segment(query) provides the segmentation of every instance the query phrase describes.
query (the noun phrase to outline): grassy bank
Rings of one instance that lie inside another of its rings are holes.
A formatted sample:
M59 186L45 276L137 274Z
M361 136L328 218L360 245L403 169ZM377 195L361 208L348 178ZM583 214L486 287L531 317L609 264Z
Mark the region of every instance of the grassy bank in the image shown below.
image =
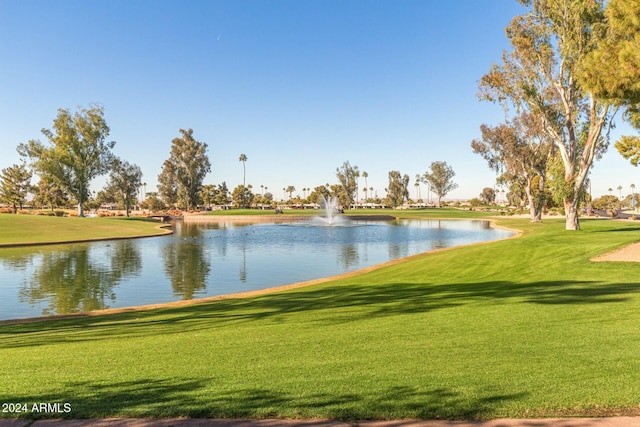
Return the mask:
M70 402L73 412L48 417L173 416L214 417L397 418L477 418L640 414L640 264L590 262L589 258L640 239L638 224L584 220L582 232L564 232L564 220L552 220L532 225L525 219L504 219L500 224L525 230L523 237L427 254L407 262L348 279L258 297L126 314L0 326L0 402Z
M160 223L142 218L126 218L122 217L102 218L54 217L26 215L0 214L0 245L7 245L25 243L40 243L114 238L121 238L162 234L167 231L158 228Z

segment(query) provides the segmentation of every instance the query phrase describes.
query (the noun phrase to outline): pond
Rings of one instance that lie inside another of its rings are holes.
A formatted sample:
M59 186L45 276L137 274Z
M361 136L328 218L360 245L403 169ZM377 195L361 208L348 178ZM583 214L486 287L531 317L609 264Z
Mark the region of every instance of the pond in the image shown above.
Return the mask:
M223 222L200 224L176 222L174 235L149 238L21 248L0 248L0 320L13 319L160 303L257 290L344 273L434 249L509 237L513 233L507 230L491 228L489 221L431 220L398 220L394 221L354 221L342 226L319 226L311 222L273 223L258 223L254 224Z

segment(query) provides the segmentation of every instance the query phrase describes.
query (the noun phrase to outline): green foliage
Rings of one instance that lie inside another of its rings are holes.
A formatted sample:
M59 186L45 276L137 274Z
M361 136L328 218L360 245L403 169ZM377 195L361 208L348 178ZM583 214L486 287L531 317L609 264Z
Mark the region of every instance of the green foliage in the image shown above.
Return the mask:
M409 181L409 177L406 173L403 177L399 171L390 171L388 174L389 182L387 187L389 204L394 208L398 206L403 204L405 200L409 197L408 188Z
M610 195L603 195L601 198L595 199L592 203L592 207L595 209L620 209L621 206L620 201L616 196Z
M330 196L330 192L328 188L325 186L316 186L312 191L308 197L309 202L319 204L322 202L323 198L327 198Z
M89 185L92 179L108 172L113 157L111 150L116 142L105 142L110 130L104 118L104 109L100 106L95 105L88 109L82 109L72 115L69 110L59 109L58 114L53 124L53 130L42 129L42 133L49 139L50 146L46 147L40 141L32 140L27 143L18 145L18 152L24 157L28 157L35 171L43 178L47 178L76 199L78 204L78 215L83 217L83 204L89 199Z
M542 130L559 151L564 169L563 204L567 208L566 229L579 230L578 207L583 188L594 159L603 154L608 147L609 135L615 110L611 101L593 94L578 84L578 77L583 70L582 65L590 53L598 48L606 23L601 0L554 1L548 0L526 0L521 2L532 9L528 13L514 18L507 29L507 37L511 40L512 51L504 53L502 64L494 64L480 82L480 99L501 103L505 109L532 114L542 126Z
M640 0L608 0L604 12L607 22L597 34L598 47L587 54L579 65L578 78L581 84L599 97L609 99L618 104L640 104Z
M167 207L163 200L159 198L155 192L149 192L146 199L141 203L141 207L148 210L152 212L156 212L161 211L166 209Z
M112 167L107 185L106 192L113 194L116 199L124 205L127 218L129 215L131 206L134 204L137 198L138 190L142 185L142 172L139 166L131 164L116 157L112 163Z
M40 179L34 190L35 191L34 198L34 203L38 206L44 207L47 206L52 210L56 207L67 206L69 202L68 196L63 189L58 186L50 177L45 176Z
M453 178L455 175L453 168L443 161L435 161L437 162L432 162L430 167L431 172L425 172L423 175L423 182L429 183L431 190L438 196L437 207L441 207L441 199L447 195L451 191L457 188L459 185L453 182Z
M622 136L620 140L615 143L615 147L618 151L625 159L630 160L631 164L637 167L640 160L640 136Z
M353 204L357 196L357 180L360 175L358 166L351 166L348 160L342 166L336 169L336 174L343 190L342 194L344 199L342 202L343 207L347 209Z
M483 204L489 205L494 204L496 196L496 193L494 189L490 187L485 187L480 195L480 200L481 200Z
M24 164L19 165L13 165L3 169L0 173L0 202L12 206L14 214L19 206L20 210L26 201L27 196L31 188L30 181L33 174L28 170Z
M249 208L253 202L254 198L254 194L252 193L250 188L246 187L243 185L238 185L233 191L231 196L233 201L236 208Z
M172 139L172 145L169 159L165 160L161 173L158 177L159 184L158 188L165 201L170 204L177 203L186 210L197 207L203 180L206 175L211 169L211 165L207 155L207 144L194 139L192 129L180 129L181 137Z

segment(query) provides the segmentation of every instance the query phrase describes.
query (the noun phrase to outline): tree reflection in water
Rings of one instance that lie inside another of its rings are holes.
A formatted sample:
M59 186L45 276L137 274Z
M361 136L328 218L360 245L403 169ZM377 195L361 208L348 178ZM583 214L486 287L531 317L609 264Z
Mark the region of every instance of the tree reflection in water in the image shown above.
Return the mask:
M207 280L211 270L211 265L205 254L204 246L202 242L202 228L188 224L182 224L180 233L181 239L178 243L167 245L163 248L164 266L165 273L170 281L174 296L184 300L193 299L196 292L205 290Z
M108 308L116 299L114 288L124 278L139 274L142 263L140 253L135 244L127 240L123 240L110 243L103 247L97 247L86 244L76 246L70 251L47 250L32 256L36 258L41 257L39 265L34 265L33 274L27 275L18 293L18 300L33 305L48 302L42 310L42 315L81 312ZM105 254L94 253L104 250Z

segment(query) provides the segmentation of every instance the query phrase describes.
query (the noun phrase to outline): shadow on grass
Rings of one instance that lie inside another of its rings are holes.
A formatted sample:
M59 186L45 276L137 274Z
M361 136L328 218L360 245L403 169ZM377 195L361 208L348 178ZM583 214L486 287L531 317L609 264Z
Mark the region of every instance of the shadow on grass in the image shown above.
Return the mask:
M568 281L543 281L528 283L514 283L506 281L443 284L417 283L397 283L378 285L359 284L306 288L252 298L223 300L180 307L100 316L93 316L0 326L0 348L44 345L63 342L93 341L108 338L146 336L157 334L181 333L185 331L212 330L234 324L259 321L284 322L290 321L290 316L305 315L304 321L325 324L337 324L369 319L373 317L417 314L467 305L512 304L537 304L554 305L623 303L640 291L640 283L603 283L595 281Z
M479 396L469 396L444 388L425 389L406 386L395 386L379 391L372 391L361 388L351 393L345 393L339 390L332 392L291 392L262 388L234 388L216 384L216 378L205 380L142 380L108 384L70 383L53 393L13 396L3 396L4 401L13 402L51 402L69 403L69 412L31 412L17 415L17 417L38 419L47 418L77 418L142 417L166 418L171 417L216 418L313 418L346 420L369 419L399 419L403 418L426 419L488 419L494 417L507 403L527 397L526 393L510 395L484 393Z

